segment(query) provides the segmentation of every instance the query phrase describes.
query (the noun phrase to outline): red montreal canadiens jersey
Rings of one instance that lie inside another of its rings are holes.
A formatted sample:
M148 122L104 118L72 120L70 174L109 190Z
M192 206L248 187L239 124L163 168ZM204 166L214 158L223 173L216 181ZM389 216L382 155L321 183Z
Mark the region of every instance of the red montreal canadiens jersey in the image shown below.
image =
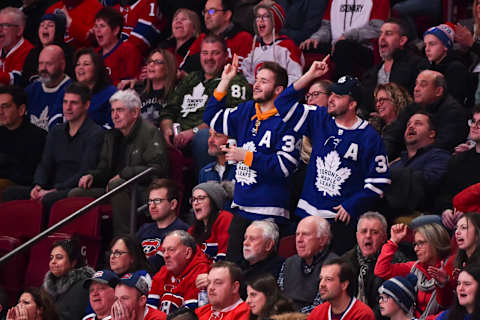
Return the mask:
M122 32L122 39L129 39L142 53L146 53L151 47L155 46L161 33L167 24L167 20L160 11L156 0L139 0L129 6L123 6L117 5L115 6L122 14L124 18L124 26Z

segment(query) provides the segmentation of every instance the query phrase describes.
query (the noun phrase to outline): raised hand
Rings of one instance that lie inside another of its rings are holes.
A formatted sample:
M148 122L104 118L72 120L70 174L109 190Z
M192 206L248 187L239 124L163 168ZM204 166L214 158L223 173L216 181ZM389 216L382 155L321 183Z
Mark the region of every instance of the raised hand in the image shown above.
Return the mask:
M449 279L447 272L442 268L438 268L431 266L429 266L427 270L428 270L428 272L437 282L442 287L446 284Z
M224 69L222 73L222 79L224 79L230 81L236 76L238 70L239 60L237 54L234 54L232 61L232 63L230 64L225 65Z
M397 244L407 235L408 229L407 225L405 224L396 224L391 227L391 236L390 240L396 243Z
M329 58L330 60L330 55L328 55L321 61L314 61L311 66L307 73L309 73L311 77L315 78L319 78L327 73L329 69L328 64Z

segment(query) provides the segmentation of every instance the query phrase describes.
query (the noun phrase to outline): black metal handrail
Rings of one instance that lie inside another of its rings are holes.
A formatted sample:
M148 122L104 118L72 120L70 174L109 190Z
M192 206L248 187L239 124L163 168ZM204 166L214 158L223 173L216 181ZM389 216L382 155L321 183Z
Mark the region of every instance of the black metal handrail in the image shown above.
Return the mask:
M22 251L28 248L73 220L78 218L85 214L89 210L101 202L122 189L131 186L131 199L130 222L130 232L133 233L135 229L136 203L136 192L135 187L138 179L151 173L154 169L152 168L148 168L130 179L91 202L52 226L41 232L34 237L13 250L9 252L0 258L0 265Z

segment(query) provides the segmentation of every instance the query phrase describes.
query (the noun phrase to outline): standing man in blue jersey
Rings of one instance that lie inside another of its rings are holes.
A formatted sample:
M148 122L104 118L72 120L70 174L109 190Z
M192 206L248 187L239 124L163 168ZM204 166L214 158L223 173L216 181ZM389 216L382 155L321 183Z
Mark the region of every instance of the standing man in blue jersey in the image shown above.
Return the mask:
M283 120L296 134L300 133L310 138L312 142L312 152L301 197L297 207L296 214L302 217L313 215L331 219L333 232L338 240L333 242L333 250L340 255L354 246L355 240L355 220L363 213L372 209L383 194L383 190L390 182L386 152L381 138L368 122L359 118L355 113L361 97L359 81L352 76L343 76L332 86L327 108L321 108L317 106L303 105L298 103L311 82L328 72L327 57L323 61L314 62L309 70L274 101Z
M240 216L248 221L272 218L279 224L281 233L286 234L289 224L289 192L290 178L298 163L301 135L286 127L278 113L274 103L275 98L288 86L288 76L286 71L275 62L266 62L258 69L253 90L253 100L242 103L234 108L225 108L226 96L230 82L237 75L238 65L238 57L234 56L233 62L225 67L220 81L208 103L202 119L214 130L236 139L238 147L232 146L228 148L224 148L226 160L237 162L236 168L234 197L232 206ZM238 239L242 239L245 230L239 230ZM236 252L242 252L241 245Z

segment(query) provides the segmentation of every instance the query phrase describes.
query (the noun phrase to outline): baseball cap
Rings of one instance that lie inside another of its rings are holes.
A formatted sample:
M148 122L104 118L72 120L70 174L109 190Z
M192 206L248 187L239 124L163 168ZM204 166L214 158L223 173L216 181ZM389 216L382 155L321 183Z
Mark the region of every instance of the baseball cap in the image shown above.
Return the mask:
M152 282L151 276L144 270L140 270L133 273L127 273L122 276L119 283L123 284L130 287L136 288L141 294L145 295L149 292L151 288Z
M98 282L104 284L106 284L113 288L115 287L119 280L118 276L113 272L109 270L99 270L101 271L96 271L92 276L91 278L85 280L83 284L84 288L88 289L92 281Z
M330 86L330 90L335 93L339 95L350 95L355 101L360 102L361 98L361 93L360 82L356 77L348 75L340 77L336 83L334 83Z

